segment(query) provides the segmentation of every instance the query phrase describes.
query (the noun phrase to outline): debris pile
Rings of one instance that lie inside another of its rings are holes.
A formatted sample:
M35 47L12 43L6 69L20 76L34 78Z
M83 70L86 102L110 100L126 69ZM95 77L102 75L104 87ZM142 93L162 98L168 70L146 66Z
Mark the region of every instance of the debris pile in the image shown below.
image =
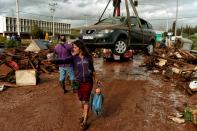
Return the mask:
M145 64L149 70L153 70L153 72L158 72L162 74L164 76L165 80L167 79L171 79L174 81L185 82L189 82L193 80L197 79L197 57L189 52L190 51L183 50L174 46L175 47L157 48L155 49L153 54L149 56L147 56L145 60ZM187 87L189 87L189 84L187 84Z
M149 56L145 59L145 63L149 70L150 69L157 69L161 71L167 77L172 78L174 74L178 75L187 80L191 80L197 70L197 57L186 51L180 49L169 47L171 48L165 48L163 49L159 48L155 49L154 53L150 56Z
M37 53L30 52L26 52L22 49L18 49L12 48L14 49L5 49L0 55L0 82L10 82L14 83L16 80L15 75L15 71L18 70L22 70L33 69L37 71L38 76L42 73L48 73L52 72L57 71L57 66L52 64L50 65L46 65L43 63L41 63L41 61L47 59L47 55L49 52L49 50L42 50L41 52Z
M168 116L168 118L175 122L180 124L183 123L187 122L191 122L196 125L197 125L197 106L192 106L194 107L186 107L182 113L178 113L174 116Z

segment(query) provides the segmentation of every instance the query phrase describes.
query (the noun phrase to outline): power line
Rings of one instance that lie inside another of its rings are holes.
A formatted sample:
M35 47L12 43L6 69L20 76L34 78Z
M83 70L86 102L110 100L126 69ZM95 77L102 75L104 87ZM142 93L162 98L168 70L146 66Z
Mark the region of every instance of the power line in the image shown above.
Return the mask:
M78 18L72 17L61 17L57 16L54 18L65 20L65 19L70 20L85 20L81 18L82 19ZM35 13L23 12L21 11L21 13L26 14L36 15L38 16L49 17L47 18L51 17L50 18L52 17L48 15L37 14ZM90 18L92 19L88 19L91 20L98 20L95 18Z
M147 19L150 20L174 20L176 18L156 18L154 19ZM176 19L186 19L197 18L197 16L190 16L186 17L179 17Z
M81 18L69 17L63 17L57 16L54 18L65 20L65 19L70 20L85 20ZM19 11L20 13L25 14L29 14L33 15L46 17L50 18L52 17L48 15L44 15L35 13L26 12L22 11ZM147 20L174 20L175 18L150 18L152 19L147 18ZM187 16L185 17L179 17L176 19L180 19L178 20L183 19L188 19L197 18L197 16ZM95 21L98 19L96 18L90 18L87 20L91 21ZM1 13L10 13L8 12L2 11L4 12L0 12Z
M66 20L64 19L77 20L83 20L85 19L81 19L72 17L61 17L57 16L55 18L62 19ZM26 12L20 11L20 13L27 14L35 15L39 16L50 17L51 19L51 16L47 15L45 15L33 13ZM171 20L169 19L173 20L176 18L153 18L151 19L146 19L149 20ZM186 17L178 17L178 19L186 19L197 18L197 16L190 16ZM88 20L98 20L95 18L91 18ZM2 12L5 13L9 13L7 12ZM1 11L0 13L2 13Z

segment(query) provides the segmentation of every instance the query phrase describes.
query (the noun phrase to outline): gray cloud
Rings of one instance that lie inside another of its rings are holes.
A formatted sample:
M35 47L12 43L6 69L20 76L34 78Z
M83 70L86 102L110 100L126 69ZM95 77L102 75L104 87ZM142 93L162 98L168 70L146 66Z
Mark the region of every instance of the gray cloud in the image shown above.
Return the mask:
M84 7L89 6L86 4L88 3L82 2L78 4L77 3L78 7Z
M107 4L108 0L51 0L47 1L41 0L19 0L20 4L20 16L23 17L38 19L51 20L49 8L49 2L55 2L58 4L56 8L55 16L57 21L69 22L74 26L84 25L87 19L87 23L92 23L96 22ZM176 7L176 0L139 0L139 5L137 8L139 15L143 18L148 20L152 23L154 27L163 29L166 27L167 19L170 27L175 17ZM197 22L197 14L196 10L197 6L197 0L179 0L179 16L180 18L196 16L195 18L179 19L178 23L181 27L182 24L190 24L195 25ZM7 1L0 0L0 15L14 16L17 14L15 9L16 5L15 0L5 0ZM104 16L105 17L111 16L113 11L112 3L111 3ZM122 0L121 7L121 14L126 16L125 5L124 0Z
M63 0L63 2L67 3L71 1L69 0Z

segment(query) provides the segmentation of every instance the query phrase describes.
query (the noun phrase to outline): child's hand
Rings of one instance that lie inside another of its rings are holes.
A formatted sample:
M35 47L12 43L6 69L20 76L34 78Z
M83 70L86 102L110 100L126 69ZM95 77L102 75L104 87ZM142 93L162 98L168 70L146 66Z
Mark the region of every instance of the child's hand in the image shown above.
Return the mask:
M96 81L96 82L99 88L100 87L104 87L103 83L99 80Z

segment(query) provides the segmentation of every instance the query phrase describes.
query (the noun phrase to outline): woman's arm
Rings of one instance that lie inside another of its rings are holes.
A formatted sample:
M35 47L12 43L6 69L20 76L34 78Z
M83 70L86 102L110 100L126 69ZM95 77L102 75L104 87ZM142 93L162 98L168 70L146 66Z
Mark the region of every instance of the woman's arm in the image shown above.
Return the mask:
M94 76L92 76L94 81L96 81L95 69L94 68L93 58L91 57L90 56L89 63L89 68L92 72L92 75Z
M52 63L57 64L69 64L73 63L73 56L69 57L68 57L64 59L57 59L51 60Z

